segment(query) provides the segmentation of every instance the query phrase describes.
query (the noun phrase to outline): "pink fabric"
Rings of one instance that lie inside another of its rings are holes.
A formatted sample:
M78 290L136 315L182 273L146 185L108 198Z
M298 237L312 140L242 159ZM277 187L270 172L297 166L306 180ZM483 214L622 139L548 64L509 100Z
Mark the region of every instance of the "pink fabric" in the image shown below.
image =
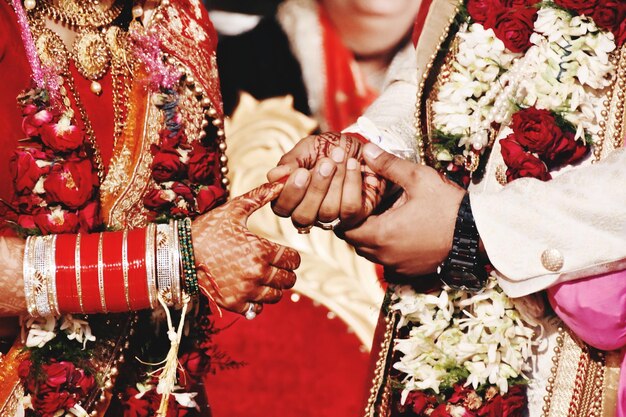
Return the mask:
M622 349L622 356L617 413L617 417L626 417L626 280L626 270L607 274L600 275L558 285L548 289L548 296L551 304L558 316L580 337L590 345L603 350L613 350Z

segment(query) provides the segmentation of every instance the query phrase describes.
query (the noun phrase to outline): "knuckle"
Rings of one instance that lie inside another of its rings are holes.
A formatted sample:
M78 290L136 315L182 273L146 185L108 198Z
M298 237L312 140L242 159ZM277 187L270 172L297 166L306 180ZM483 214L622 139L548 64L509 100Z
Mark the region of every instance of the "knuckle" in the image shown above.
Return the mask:
M312 224L313 223L313 219L308 216L304 215L300 213L294 213L291 218L292 218L292 223L293 223L295 227L306 227Z

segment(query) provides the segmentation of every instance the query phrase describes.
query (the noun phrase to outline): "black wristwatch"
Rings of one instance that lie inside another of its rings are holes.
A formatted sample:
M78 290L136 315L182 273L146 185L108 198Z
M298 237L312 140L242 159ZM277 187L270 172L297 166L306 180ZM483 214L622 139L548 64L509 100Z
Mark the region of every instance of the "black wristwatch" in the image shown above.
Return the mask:
M479 251L479 243L480 239L471 209L469 195L466 193L460 205L457 216L451 251L446 259L441 265L438 270L438 274L441 280L453 289L463 289L471 291L480 291L484 286L487 279L487 273L485 269L485 264L482 262Z

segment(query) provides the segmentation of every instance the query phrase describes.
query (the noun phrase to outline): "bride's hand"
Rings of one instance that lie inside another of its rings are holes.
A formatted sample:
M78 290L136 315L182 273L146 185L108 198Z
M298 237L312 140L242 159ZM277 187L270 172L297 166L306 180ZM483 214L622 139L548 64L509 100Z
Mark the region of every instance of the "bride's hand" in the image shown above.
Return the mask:
M295 250L269 241L250 232L246 225L248 217L261 207L276 198L284 187L282 181L265 184L199 217L193 222L192 229L194 246L197 262L205 265L209 276L204 271L199 271L200 285L207 290L219 306L233 312L246 313L251 305L256 313L260 313L263 303L277 303L281 298L283 289L291 288L295 284L296 276L293 271L300 265L300 256ZM216 282L215 286L210 282L211 278Z
M283 156L276 167L267 174L270 182L290 174L283 191L273 205L274 213L282 217L290 217L296 227L305 228L317 222L333 223L339 218L344 229L353 227L363 221L378 205L385 191L386 185L385 180L374 174L363 162L362 151L365 140L359 135L347 133L328 132L307 137L298 142L295 147Z

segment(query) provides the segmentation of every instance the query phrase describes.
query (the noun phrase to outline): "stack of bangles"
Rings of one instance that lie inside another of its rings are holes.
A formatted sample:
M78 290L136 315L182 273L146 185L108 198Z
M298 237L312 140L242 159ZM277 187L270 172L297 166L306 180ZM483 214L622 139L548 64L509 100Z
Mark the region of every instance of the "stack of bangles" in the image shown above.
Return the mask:
M131 311L158 307L159 298L169 306L180 307L185 296L196 297L199 288L191 235L191 219L183 219L164 224L151 224L146 228L94 234L30 236L26 241L23 268L25 298L29 314L35 318L69 313L107 313Z

